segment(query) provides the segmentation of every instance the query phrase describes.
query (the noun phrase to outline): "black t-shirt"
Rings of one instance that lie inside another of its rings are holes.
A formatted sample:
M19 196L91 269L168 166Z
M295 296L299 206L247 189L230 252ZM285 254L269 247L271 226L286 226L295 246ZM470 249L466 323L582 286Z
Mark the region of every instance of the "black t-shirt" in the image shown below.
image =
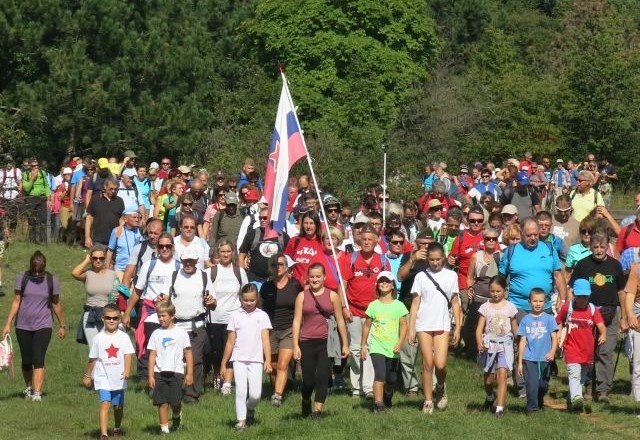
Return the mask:
M576 265L572 273L569 285L572 286L575 280L580 278L588 280L591 286L592 291L590 302L597 306L604 306L608 305L615 306L619 305L618 292L624 288L625 284L625 280L622 268L620 262L614 258L608 257L603 261L596 261L592 255L579 261Z
M93 241L102 244L108 244L110 236L112 230L118 226L120 218L124 210L124 202L119 196L109 200L100 193L95 193L86 212L93 217L91 236Z
M408 276L401 282L401 286L399 295L398 299L404 303L407 308L410 308L412 299L411 291L415 277L418 273L423 271L428 268L428 264L427 260L421 261L416 260L414 266L410 271ZM402 267L410 258L412 252L408 252L403 254L401 258L400 267Z
M275 285L274 281L269 281L263 284L260 290L260 294L263 302L262 308L269 316L274 330L284 330L290 328L292 325L294 315L295 303L298 294L303 290L297 280L292 277L283 289L278 290Z
M262 228L257 228L248 230L240 247L239 252L250 256L250 260L248 272L248 277L249 281L264 280L268 279L270 275L270 258L279 252L283 252L289 242L289 238L285 232L281 240L274 238L266 240L263 239L264 231ZM260 234L257 245L252 249L256 233ZM283 248L280 248L279 240L282 242Z

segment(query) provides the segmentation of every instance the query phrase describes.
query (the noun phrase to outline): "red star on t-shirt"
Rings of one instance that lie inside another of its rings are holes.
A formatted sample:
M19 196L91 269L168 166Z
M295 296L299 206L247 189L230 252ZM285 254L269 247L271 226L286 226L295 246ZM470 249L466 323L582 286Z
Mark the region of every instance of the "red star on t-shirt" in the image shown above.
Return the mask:
M108 356L108 358L116 358L119 350L120 349L116 347L112 344L111 343L110 347L105 350L107 352Z

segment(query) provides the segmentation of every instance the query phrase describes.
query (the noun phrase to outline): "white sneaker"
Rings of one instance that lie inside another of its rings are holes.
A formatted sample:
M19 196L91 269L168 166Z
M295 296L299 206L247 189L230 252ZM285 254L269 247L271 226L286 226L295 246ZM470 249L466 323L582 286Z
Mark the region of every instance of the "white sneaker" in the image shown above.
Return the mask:
M448 398L446 390L446 384L443 384L442 387L438 386L436 386L435 395L436 407L441 410L447 409L446 408L448 404Z
M427 402L426 400L423 404L422 410L423 414L428 415L432 415L434 410L434 406L432 402Z
M23 390L23 394L26 399L30 399L33 392L32 388L30 385Z
M42 398L40 394L31 394L30 398L28 399L34 402L38 402L42 401Z
M227 396L232 394L232 388L231 384L227 383L224 383L221 388L221 394Z

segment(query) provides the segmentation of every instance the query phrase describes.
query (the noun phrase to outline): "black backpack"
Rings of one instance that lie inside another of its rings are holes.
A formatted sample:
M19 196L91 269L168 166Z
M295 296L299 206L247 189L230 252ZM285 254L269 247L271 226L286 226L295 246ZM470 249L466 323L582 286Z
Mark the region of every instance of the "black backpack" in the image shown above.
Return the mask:
M45 275L46 280L48 288L48 292L50 304L51 304L54 295L53 288L54 290L53 281L53 275L45 270L44 276ZM30 271L24 272L21 284L20 292L23 294L28 283L32 278Z

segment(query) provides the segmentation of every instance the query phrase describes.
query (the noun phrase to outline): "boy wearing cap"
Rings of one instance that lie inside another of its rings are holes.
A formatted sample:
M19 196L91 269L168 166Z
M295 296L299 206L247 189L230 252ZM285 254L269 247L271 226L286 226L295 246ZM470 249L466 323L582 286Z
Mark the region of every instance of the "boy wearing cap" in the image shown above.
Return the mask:
M603 318L598 308L589 302L591 291L591 286L588 280L580 278L575 280L573 286L574 301L565 302L560 309L556 317L557 324L564 327L565 336L561 343L564 353L569 383L568 408L580 412L584 406L582 387L586 381L587 375L593 364L595 347L594 326L598 331L597 343L602 346L606 341L606 329Z

